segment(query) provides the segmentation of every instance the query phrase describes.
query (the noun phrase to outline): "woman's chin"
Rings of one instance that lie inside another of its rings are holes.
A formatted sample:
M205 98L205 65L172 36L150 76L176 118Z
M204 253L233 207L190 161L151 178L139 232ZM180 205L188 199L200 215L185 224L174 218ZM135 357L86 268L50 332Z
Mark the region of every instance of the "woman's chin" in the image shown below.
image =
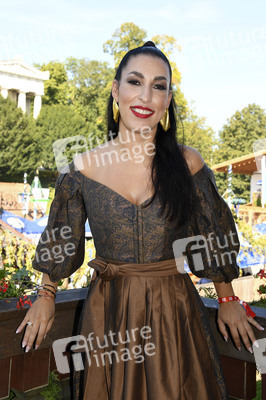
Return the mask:
M147 122L143 122L136 125L133 125L123 126L121 132L127 131L130 133L140 134L147 135L151 133L157 129L157 125L154 127L153 127Z

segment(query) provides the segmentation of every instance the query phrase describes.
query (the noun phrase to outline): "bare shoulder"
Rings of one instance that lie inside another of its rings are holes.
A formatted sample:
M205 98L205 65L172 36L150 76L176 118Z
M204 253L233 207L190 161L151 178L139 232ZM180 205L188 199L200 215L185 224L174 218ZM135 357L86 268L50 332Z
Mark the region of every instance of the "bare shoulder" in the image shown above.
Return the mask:
M100 157L103 152L110 151L111 147L110 141L102 144L97 147L80 154L76 155L74 159L74 164L76 168L78 170L83 172L86 176L93 177L96 172L99 173L99 163Z
M89 151L86 151L86 152L78 154L75 156L74 161L75 168L79 170L79 171L83 171L83 170L88 168L89 160Z
M199 152L196 149L189 146L182 146L182 147L184 151L184 156L186 160L187 164L192 175L193 175L201 169L205 163L205 162L203 158Z

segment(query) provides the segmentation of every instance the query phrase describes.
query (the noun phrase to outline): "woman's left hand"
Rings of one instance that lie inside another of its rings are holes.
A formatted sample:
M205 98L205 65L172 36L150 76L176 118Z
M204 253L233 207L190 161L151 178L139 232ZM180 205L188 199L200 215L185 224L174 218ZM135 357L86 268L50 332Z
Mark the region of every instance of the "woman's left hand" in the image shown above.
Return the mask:
M224 337L227 342L228 334L227 330L226 325L229 327L235 344L238 350L241 350L241 346L240 335L247 349L251 353L253 353L252 344L258 348L258 344L257 342L250 324L254 325L258 330L264 330L251 316L247 316L245 309L236 301L233 301L220 304L218 312L218 324L220 331Z

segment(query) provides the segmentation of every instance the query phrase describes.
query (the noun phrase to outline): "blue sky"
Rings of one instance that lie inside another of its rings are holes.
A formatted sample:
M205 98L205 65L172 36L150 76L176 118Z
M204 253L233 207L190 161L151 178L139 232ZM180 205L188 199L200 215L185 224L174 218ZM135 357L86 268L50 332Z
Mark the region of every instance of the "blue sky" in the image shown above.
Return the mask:
M175 37L181 47L181 52L177 52L173 58L177 63L182 75L181 88L197 115L206 117L208 125L218 132L226 122L236 111L254 102L266 109L266 81L265 77L266 65L266 2L262 0L247 1L233 0L179 0L166 2L149 0L129 2L122 1L112 2L108 1L62 0L23 0L11 0L1 5L0 24L0 59L5 60L20 57L29 64L47 62L53 60L63 61L69 56L107 61L113 66L112 57L103 52L103 43L110 38L116 29L124 22L132 22L146 30L148 39L155 35L163 34Z

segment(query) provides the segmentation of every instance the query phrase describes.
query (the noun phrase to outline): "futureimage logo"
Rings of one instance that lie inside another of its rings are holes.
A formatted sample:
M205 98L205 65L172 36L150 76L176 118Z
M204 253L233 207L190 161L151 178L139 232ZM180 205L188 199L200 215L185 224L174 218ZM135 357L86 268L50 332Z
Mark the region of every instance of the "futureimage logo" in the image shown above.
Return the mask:
M180 273L186 273L183 260L185 259L192 270L198 271L203 270L211 266L212 261L218 267L222 267L228 264L234 263L238 254L236 250L229 250L229 244L231 241L231 245L236 245L239 243L234 241L234 236L237 236L237 232L230 232L228 236L224 235L223 241L211 231L207 238L202 235L194 236L176 240L173 244L173 249L176 262L177 268Z
M76 371L80 371L84 369L84 362L83 357L86 356L89 367L94 362L97 367L105 366L108 361L110 365L115 361L116 363L130 361L137 363L143 362L146 356L151 356L155 355L155 347L154 343L150 342L151 336L151 328L148 326L144 326L140 329L138 328L127 330L123 336L121 332L115 333L110 330L104 337L102 341L93 331L88 336L87 340L83 335L78 335L71 337L60 339L53 342L53 350L58 372L63 374L71 372L68 359L65 353L68 351L72 351L71 358L72 356L73 367ZM143 340L147 341L144 345ZM133 344L142 342L142 344Z
M55 156L55 160L58 171L62 173L68 173L69 169L68 164L74 159L77 154L86 152L86 160L89 166L93 164L97 167L114 164L113 162L119 163L131 160L136 163L140 163L144 161L144 155L151 156L155 154L155 144L148 141L140 144L138 140L140 136L145 140L150 139L151 128L147 126L141 128L140 132L136 129L131 131L126 131L124 139L119 136L115 142L114 139L115 134L109 131L110 140L104 143L99 143L100 140L94 141L95 137L90 133L87 137L80 135L56 140L53 144L53 151ZM106 149L100 153L96 151L95 146L101 146L101 149ZM123 147L123 145L132 143L132 147ZM79 169L84 170L84 166ZM112 148L109 147L112 142Z
M70 226L64 226L60 228L57 227L50 230L46 229L40 238L39 243L42 245L48 243L54 243L54 246L41 246L40 250L35 252L35 257L37 262L53 261L56 263L60 263L64 261L65 257L69 257L75 254L76 247L73 240L72 230Z
M256 365L257 369L261 374L265 374L266 372L266 338L262 338L264 339L257 339L257 342L259 346L257 349L257 347L253 345L253 349Z

